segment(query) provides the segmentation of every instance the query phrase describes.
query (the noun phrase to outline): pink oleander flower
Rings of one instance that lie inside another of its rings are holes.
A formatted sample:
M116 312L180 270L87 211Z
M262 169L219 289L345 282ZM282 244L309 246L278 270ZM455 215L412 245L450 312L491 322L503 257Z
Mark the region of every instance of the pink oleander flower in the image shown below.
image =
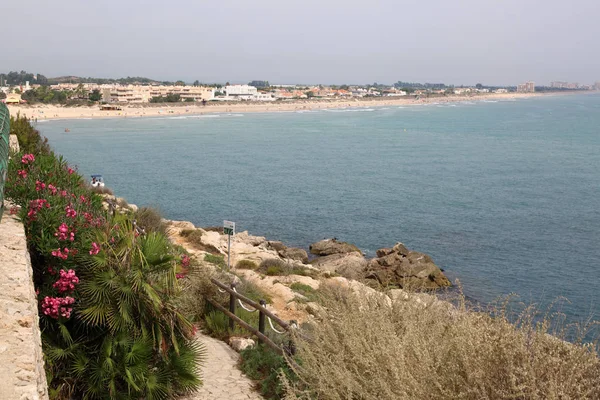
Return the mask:
M53 285L54 289L55 288L61 293L69 291L73 291L75 289L75 285L79 283L79 279L76 275L74 271L71 269L67 271L61 270L60 273L60 277Z
M182 260L182 266L184 267L188 267L190 264L190 257L187 255L183 255Z
M75 209L70 205L69 205L65 207L66 215L66 216L71 218L75 218L77 215L77 213Z
M34 162L35 160L35 158L33 154L26 154L22 156L21 162L24 164L29 164Z
M100 246L95 242L92 243L92 248L89 252L90 255L95 255L99 253L100 251Z
M85 196L81 195L80 194L79 198L82 203L85 203L87 200Z
M60 192L60 196L62 197L66 197L68 196L68 192L65 190L61 190Z
M48 189L51 193L52 195L56 195L56 194L58 190L56 187L51 184L48 184Z
M56 270L51 266L50 265L47 269L47 270L51 275L55 275L56 274Z
M20 208L16 206L12 206L10 209L10 215L14 215L18 213L19 209Z
M20 177L24 179L26 179L28 175L27 171L25 170L20 170L17 172Z
M61 259L65 260L68 258L70 250L69 249L65 247L62 251L59 247L58 249L51 252L51 255Z
M36 182L36 191L40 191L45 189L46 188L46 184L38 180Z
M85 219L88 223L92 221L93 217L93 215L87 212L84 212L83 215Z
M71 313L72 309L71 305L74 304L75 299L71 297L67 296L63 298L57 297L51 297L47 296L42 300L41 306L43 314L48 316L52 318L59 319L59 317L70 318Z
M69 167L67 170L69 174L73 174L75 172L74 169L73 169Z
M183 274L177 273L176 276L177 279L181 279L185 278L185 274Z

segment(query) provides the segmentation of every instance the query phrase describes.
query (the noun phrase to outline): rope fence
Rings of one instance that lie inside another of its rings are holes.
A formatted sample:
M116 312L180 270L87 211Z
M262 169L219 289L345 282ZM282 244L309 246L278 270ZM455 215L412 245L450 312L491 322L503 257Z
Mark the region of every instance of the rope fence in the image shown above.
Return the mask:
M219 293L229 293L229 309L226 308L217 301L211 298L207 299L209 303L229 317L229 328L233 330L236 323L253 333L258 337L260 341L273 349L280 354L289 356L295 354L295 347L291 336L288 346L280 346L274 343L270 338L265 335L265 319L268 319L268 323L271 330L280 335L292 333L290 331L298 327L295 321L285 322L266 308L266 301L261 299L258 303L250 299L237 291L235 282L229 286L215 279L211 279L211 282L216 285ZM259 315L258 328L252 326L235 314L238 303L242 309L252 313L258 311ZM274 325L278 325L281 330L277 329Z

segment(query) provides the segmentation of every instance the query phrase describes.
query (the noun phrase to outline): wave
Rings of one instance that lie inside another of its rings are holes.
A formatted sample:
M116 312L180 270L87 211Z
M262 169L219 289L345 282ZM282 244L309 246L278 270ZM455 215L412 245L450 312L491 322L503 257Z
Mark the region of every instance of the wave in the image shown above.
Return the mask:
M221 116L218 114L208 114L206 115L199 115L193 116L191 117L197 119L208 118L218 118Z
M364 108L356 109L358 108L347 109L341 108L343 109L326 109L323 111L334 112L342 113L347 112L372 112L376 110L372 108Z

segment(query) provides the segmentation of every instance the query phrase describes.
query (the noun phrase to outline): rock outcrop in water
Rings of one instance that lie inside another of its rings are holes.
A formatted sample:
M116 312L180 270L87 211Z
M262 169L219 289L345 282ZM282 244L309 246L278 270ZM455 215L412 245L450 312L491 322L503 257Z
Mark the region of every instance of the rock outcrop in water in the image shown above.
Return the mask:
M392 249L386 248L377 250L377 258L372 259L368 264L367 269L366 278L375 279L381 284L385 286L395 286L403 288L422 290L423 289L428 290L451 286L450 282L439 268L427 254L408 250L402 243L398 243Z
M327 239L314 243L309 246L310 253L320 256L327 256L335 254L342 254L354 252L362 253L359 248L352 244L344 242L337 241L334 237L333 239Z

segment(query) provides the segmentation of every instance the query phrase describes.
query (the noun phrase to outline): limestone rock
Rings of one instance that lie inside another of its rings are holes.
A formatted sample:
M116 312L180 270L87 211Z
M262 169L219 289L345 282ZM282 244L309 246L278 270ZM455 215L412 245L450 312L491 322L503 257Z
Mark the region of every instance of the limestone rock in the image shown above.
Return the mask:
M183 230L194 230L195 228L194 224L188 221L169 221L169 225L173 227L174 228L182 229Z
M246 349L246 348L253 347L255 346L255 342L253 339L238 337L232 337L228 340L230 345L235 351L240 352Z
M343 254L334 254L317 258L310 263L315 267L321 270L337 274L349 279L359 279L364 277L368 262L360 253L354 252Z
M282 258L300 261L300 262L305 263L309 262L308 261L308 256L307 252L303 249L297 248L285 248L284 250L278 251L278 253Z
M287 248L281 241L268 241L267 243L267 247L269 250L273 250L278 252L283 251Z
M366 277L375 279L385 286L390 285L402 288L421 290L423 289L428 290L451 286L450 282L429 256L425 254L413 251L408 251L403 244L397 243L389 253L389 249L381 249L377 251L378 258L375 258L370 261L367 268L368 272Z
M362 253L359 248L352 244L345 242L341 242L334 238L332 239L327 239L311 244L309 248L310 252L313 254L321 256L326 256L334 254L342 254L354 252Z
M251 235L246 231L245 231L237 233L234 237L234 240L240 242L246 243L251 245L254 246L259 246L266 242L266 238L261 236L255 236Z

